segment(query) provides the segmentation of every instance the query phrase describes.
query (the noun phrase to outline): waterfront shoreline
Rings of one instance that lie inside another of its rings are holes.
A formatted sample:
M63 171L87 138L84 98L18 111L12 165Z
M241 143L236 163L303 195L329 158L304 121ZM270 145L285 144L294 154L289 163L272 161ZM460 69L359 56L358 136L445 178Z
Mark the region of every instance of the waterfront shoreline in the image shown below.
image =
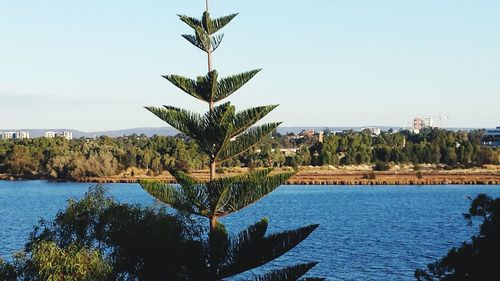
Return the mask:
M406 169L391 171L372 171L366 168L360 166L352 168L334 169L322 167L301 167L295 176L290 179L287 183L289 185L446 185L450 184L455 185L500 185L500 170L497 166L492 169L477 168L473 169L442 170L430 169L419 171L413 171ZM174 179L167 171L155 176L149 176L144 173L136 176L126 175L121 175L105 177L92 177L75 180L61 179L51 181L77 182L98 183L136 183L140 180L156 180L167 183L175 183ZM0 180L51 180L35 176L29 177L17 177L9 175L0 174ZM193 171L191 175L201 180L208 180L208 171L203 170L199 171ZM219 175L222 176L227 176L240 174L248 169L232 169Z

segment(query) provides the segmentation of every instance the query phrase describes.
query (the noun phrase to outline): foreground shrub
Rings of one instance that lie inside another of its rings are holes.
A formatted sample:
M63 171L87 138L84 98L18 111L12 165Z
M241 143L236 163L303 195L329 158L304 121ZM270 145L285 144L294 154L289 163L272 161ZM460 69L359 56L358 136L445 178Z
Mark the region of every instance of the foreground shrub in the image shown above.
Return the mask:
M111 266L104 261L101 253L96 250L88 250L73 244L65 248L60 248L53 242L43 242L36 245L33 251L32 261L38 272L39 277L43 280L65 280L69 281L84 280L96 280L94 281L106 280L111 272Z
M58 213L53 221L41 221L35 228L25 248L25 254L14 258L13 262L0 264L0 280L156 280L202 280L204 269L203 247L200 241L202 233L198 231L197 224L184 217L171 215L161 208L144 208L137 205L119 204L107 195L107 190L100 185L91 189L80 201L70 200L66 209ZM73 277L49 278L47 276L67 276L63 274Z
M420 281L445 280L449 281L458 280L482 281L493 280L500 280L500 198L493 199L481 193L472 203L468 213L463 215L471 226L474 218L482 220L479 234L472 237L471 242L467 243L464 242L461 247L451 249L445 257L434 263L428 265L426 269L420 269L416 270L415 275L416 279Z
M96 250L89 250L73 244L63 248L58 247L54 242L49 242L45 241L35 245L30 253L20 252L14 256L14 260L11 264L0 260L0 280L4 281L29 280L57 280L80 281L100 281L109 280L111 270L111 266L104 260L100 251Z

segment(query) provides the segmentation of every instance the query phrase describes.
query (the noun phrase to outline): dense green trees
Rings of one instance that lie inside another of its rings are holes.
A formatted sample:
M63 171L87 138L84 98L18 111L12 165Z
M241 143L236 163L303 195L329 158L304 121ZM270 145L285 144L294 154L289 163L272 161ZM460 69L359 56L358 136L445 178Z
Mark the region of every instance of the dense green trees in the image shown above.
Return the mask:
M471 242L465 242L459 247L451 249L445 257L434 263L428 265L426 269L416 269L415 276L418 281L429 281L438 280L449 281L462 280L477 281L500 280L500 198L493 199L484 194L480 194L473 200L468 213L464 215L471 226L474 219L483 221L481 222L479 234L472 237Z
M289 166L293 167L313 165L340 165L386 163L422 163L443 164L452 167L468 167L499 163L500 151L480 145L481 131L464 132L457 132L436 129L422 131L419 135L406 132L386 133L373 137L365 133L348 131L335 134L326 134L322 143L312 137L304 137L299 139L294 135L284 135L274 134L263 139L261 143L244 153L223 163L223 167L270 167ZM186 171L207 168L209 164L208 157L200 152L195 142L180 135L176 137L158 136L150 137L133 135L128 137L67 140L63 139L38 139L14 141L10 140L0 140L0 173L6 173L20 176L71 179L93 176L106 176L124 173L132 168L149 169L153 174L176 167ZM279 148L297 148L297 153L286 155Z
M155 136L150 138L143 136L132 135L127 137L113 138L103 137L95 139L81 139L69 141L61 138L49 139L41 138L15 141L11 140L0 140L0 173L31 177L40 177L56 179L77 179L87 177L97 177L117 175L125 172L128 168L149 169L156 173L178 165L186 165L188 169L203 169L206 164L206 157L199 153L197 146L194 142L178 137Z
M321 152L321 164L326 165L340 165L383 163L417 163L444 164L454 167L460 166L464 167L477 166L488 164L498 164L500 153L492 148L481 146L480 132L476 131L468 132L455 132L438 129L423 130L420 134L413 134L407 131L396 133L383 132L381 135L373 137L365 132L354 132L350 131L326 136L322 144L316 145L315 150Z

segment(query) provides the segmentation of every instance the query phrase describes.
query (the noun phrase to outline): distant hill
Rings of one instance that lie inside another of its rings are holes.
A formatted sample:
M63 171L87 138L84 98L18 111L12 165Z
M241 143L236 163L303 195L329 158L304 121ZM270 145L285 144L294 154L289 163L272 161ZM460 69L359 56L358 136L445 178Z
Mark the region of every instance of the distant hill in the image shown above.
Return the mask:
M43 137L47 131L51 131L55 132L66 131L72 132L74 138L82 138L80 137L90 138L103 136L116 137L125 136L135 134L139 135L144 134L148 136L159 135L165 135L174 136L179 132L171 127L167 127L163 128L159 127L157 128L137 128L107 131L85 132L77 130L71 129L58 128L56 129L52 128L46 129L0 129L0 132L15 131L26 131L30 133L30 138Z
M10 131L27 131L30 133L30 137L34 138L39 137L43 137L47 131L52 131L57 132L64 131L68 131L72 132L74 138L82 138L80 137L90 138L104 136L115 137L126 136L134 134L140 135L144 134L148 136L159 135L175 136L179 132L171 127L145 127L143 128L138 128L115 130L105 131L87 132L71 129L57 128L59 129L0 129L0 133ZM359 131L366 127L314 127L278 127L277 131L281 134L293 133L297 134L305 130L309 130L322 131L329 130L333 132L337 131L350 130ZM390 129L399 130L400 128L396 126L392 127L388 126L380 126L382 131L386 131ZM462 130L473 130L477 128L446 128L446 129L455 131Z

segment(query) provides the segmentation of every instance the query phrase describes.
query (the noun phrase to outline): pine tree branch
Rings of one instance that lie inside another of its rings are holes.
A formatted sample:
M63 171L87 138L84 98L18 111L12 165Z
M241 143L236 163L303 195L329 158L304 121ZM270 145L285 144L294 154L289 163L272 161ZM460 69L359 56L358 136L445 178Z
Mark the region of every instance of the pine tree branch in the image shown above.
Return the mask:
M161 77L163 77L171 82L172 84L186 93L200 100L204 101L208 103L213 102L215 94L218 84L218 74L216 70L213 70L206 75L197 77L196 81L192 79L177 75L165 75Z
M214 35L211 39L211 52L213 52L218 48L222 41L224 37L224 34L219 34L221 35Z
M232 184L231 191L227 204L225 205L224 212L228 214L238 211L251 205L266 196L277 188L282 185L296 173L292 172L270 174L273 169L262 169L254 172L250 172L243 176Z
M196 113L190 112L186 110L173 107L169 106L165 106L165 108L149 107L145 107L145 108L170 125L181 132L195 139L199 137L201 130L202 119L200 115Z
M177 15L181 21L182 21L195 30L198 28L202 28L202 22L199 20L193 17L191 17L184 15Z
M236 256L251 256L255 250L253 247L262 243L268 228L268 224L269 222L267 218L263 218L258 222L239 233L236 238L232 240L231 251L232 254L231 261L234 262Z
M198 214L205 217L210 218L210 204L208 198L208 193L206 185L202 182L181 171L174 171L170 171L171 175L175 178L177 183L179 184L185 198L186 198L191 202L194 207L194 210L196 210L196 214Z
M286 182L295 173L281 173L270 175L273 169L271 168L249 172L245 174L231 177L225 177L217 178L206 183L206 187L207 201L209 206L210 216L214 218L220 218L249 206L267 195L278 187Z
M233 93L242 87L257 74L261 70L255 70L224 78L218 80L218 74L216 70L212 70L204 76L199 76L196 81L192 79L177 75L164 75L163 77L168 80L174 85L186 93L196 98L208 103L213 102L219 102ZM217 47L220 42L216 40L220 37L214 37L214 46ZM189 38L193 39L190 35L185 35Z
M195 33L193 37L193 35L189 35L185 34L181 36L185 38L185 39L203 51L209 53L213 50L211 49L212 45L212 42L211 37L204 29L200 28L195 28Z
M141 187L157 200L178 210L194 214L202 215L199 211L192 207L194 206L193 201L188 198L182 191L170 185L154 181L141 180L140 183Z
M238 246L238 241L233 242L231 260L227 267L221 271L221 278L225 278L239 274L254 268L259 267L281 256L296 246L309 236L319 225L310 225L310 226L271 235L250 245L248 245L244 248Z
M208 102L207 99L206 95L203 94L203 92L199 91L200 86L199 88L198 82L192 79L177 75L163 75L162 77L166 79L172 83L172 84L186 93L200 100ZM199 78L198 81L202 79L203 78Z
M269 105L267 106L261 106L248 109L237 113L234 118L233 125L233 130L231 133L231 139L237 136L249 128L277 107L279 105Z
M230 15L211 20L211 27L209 31L210 34L213 34L217 32L223 28L233 20L238 14L239 13L235 13Z
M214 34L220 30L228 24L238 15L237 13L222 17L215 19L211 19L209 13L205 12L202 16L202 21L195 18L184 15L178 15L179 19L195 30L199 28L202 28L210 35Z
M193 45L201 50L205 52L207 52L207 49L205 45L201 42L200 41L197 37L198 36L187 34L182 34L184 35L180 35Z
M208 201L210 202L210 211L212 218L216 218L222 215L222 209L225 204L230 193L231 185L234 178L230 177L224 178L218 178L207 182L208 197L209 197Z
M230 142L225 145L216 156L216 162L222 163L240 155L244 153L257 145L281 124L281 122L277 123L271 123L252 128L241 134L233 141Z
M199 147L209 155L211 159L215 159L222 147L230 141L230 134L233 118L234 120L235 108L229 102L215 107L212 111L205 113L202 124L203 132L198 139Z
M285 268L272 271L266 274L261 276L257 276L257 277L251 280L256 281L296 281L314 267L318 263L305 263L303 264L299 264Z
M226 98L238 90L243 86L257 74L262 70L258 69L227 77L220 80L215 95L214 100L215 102L220 101Z

